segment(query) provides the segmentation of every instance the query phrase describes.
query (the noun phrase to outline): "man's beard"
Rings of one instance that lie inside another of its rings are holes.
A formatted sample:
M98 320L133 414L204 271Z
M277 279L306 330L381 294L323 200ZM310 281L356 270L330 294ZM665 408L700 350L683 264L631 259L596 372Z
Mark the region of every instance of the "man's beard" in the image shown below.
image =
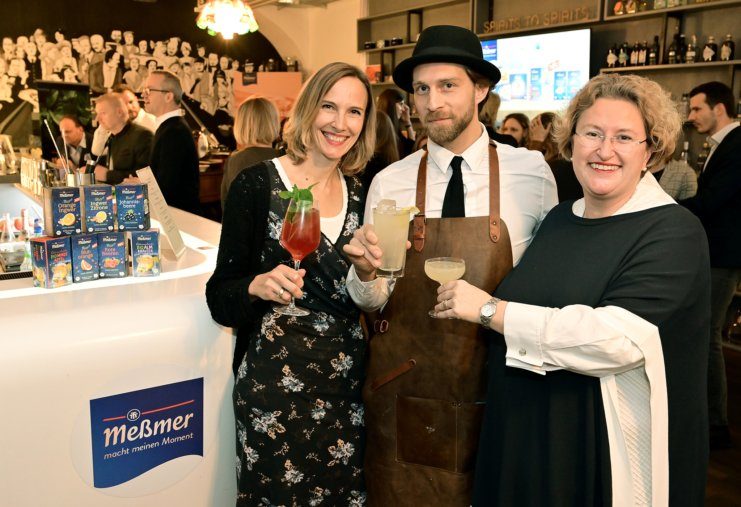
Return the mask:
M428 137L437 144L442 146L455 140L467 127L473 119L473 106L463 112L460 116L456 117L453 111L450 116L438 113L431 113L425 116L423 123L427 130ZM449 126L438 125L430 122L441 118L448 118L452 120L452 124Z

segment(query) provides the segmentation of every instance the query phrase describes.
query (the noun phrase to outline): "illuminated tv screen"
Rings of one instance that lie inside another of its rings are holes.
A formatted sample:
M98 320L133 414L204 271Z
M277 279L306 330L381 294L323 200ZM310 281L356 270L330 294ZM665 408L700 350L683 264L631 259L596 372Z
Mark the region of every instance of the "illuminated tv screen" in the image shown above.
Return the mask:
M590 39L590 29L583 29L482 41L482 46L485 59L495 64L501 70L502 78L495 88L502 100L498 116L500 120L507 114L513 112L523 112L531 118L540 112L549 111L559 112L565 109L573 96L589 79Z

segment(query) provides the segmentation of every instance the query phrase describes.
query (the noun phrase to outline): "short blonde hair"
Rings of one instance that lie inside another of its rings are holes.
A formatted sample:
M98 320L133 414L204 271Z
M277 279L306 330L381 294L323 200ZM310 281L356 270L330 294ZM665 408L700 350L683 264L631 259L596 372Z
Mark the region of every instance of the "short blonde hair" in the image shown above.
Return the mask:
M363 169L374 153L375 141L375 107L372 97L370 84L365 74L354 66L341 62L335 62L327 65L316 72L304 85L285 125L284 140L287 146L287 154L294 163L300 164L306 159L309 147L316 146L318 142L312 125L319 111L322 100L333 86L341 79L345 77L352 77L358 79L363 85L367 93L367 97L362 130L357 141L353 146L343 157L340 163L340 167L344 175L352 175Z
M110 92L95 98L95 104L109 104L114 112L122 114L128 118L128 111L125 99L123 98L122 94L114 92Z
M270 145L278 138L280 131L280 125L278 112L274 104L268 99L257 96L251 96L241 103L236 114L234 126L234 135L238 144L242 146L254 146L260 144Z
M646 78L634 75L624 75L605 73L594 77L583 87L571 101L563 118L554 122L553 136L563 157L571 160L572 152L572 141L576 126L582 114L600 98L624 100L635 105L638 109L643 120L647 138L646 144L651 153L646 166L648 170L659 164L674 152L681 127L680 116L668 93L655 82Z

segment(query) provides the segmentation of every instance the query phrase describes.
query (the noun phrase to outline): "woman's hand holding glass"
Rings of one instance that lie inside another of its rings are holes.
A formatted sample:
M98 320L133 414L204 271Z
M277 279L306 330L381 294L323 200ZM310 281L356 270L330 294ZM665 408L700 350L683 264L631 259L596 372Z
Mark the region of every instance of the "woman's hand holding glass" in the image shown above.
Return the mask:
M296 270L284 264L280 264L270 271L256 276L250 284L248 290L250 295L263 300L284 304L290 303L291 297L300 298L303 296L302 288L304 284L305 269Z
M480 308L492 298L489 293L474 286L464 280L455 280L457 281L448 282L440 286L437 291L438 296L437 298L438 304L434 307L435 317L442 319L457 319L475 323L480 323ZM497 316L503 315L506 303L502 300L497 307ZM491 327L496 330L495 326Z

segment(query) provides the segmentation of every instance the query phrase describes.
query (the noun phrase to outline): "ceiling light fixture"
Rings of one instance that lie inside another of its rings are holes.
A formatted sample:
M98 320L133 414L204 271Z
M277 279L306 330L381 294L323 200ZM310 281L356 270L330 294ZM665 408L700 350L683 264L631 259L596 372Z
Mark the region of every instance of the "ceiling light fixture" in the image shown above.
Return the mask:
M194 10L199 13L196 23L198 28L207 30L210 35L221 34L223 38L228 40L233 38L234 34L241 35L252 32L256 32L259 28L251 8L243 0L198 0L198 4Z

